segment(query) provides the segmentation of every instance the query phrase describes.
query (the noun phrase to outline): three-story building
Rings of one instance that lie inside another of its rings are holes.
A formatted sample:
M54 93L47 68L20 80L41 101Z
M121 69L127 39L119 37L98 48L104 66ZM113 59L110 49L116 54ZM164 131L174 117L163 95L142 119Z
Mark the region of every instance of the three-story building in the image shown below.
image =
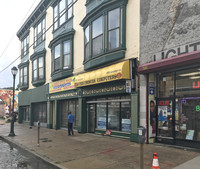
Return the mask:
M85 1L81 0L56 0L52 1L42 0L20 29L17 34L21 42L21 58L19 66L20 72L20 83L19 106L20 122L26 122L25 117L29 116L29 124L32 125L38 121L43 125L49 128L59 129L67 126L67 114L70 110L75 118L74 126L79 132L104 133L108 130L111 131L111 135L130 138L133 142L137 140L137 131L139 115L139 102L138 89L137 66L139 55L139 35L140 5L139 0L135 1L127 0L89 0Z

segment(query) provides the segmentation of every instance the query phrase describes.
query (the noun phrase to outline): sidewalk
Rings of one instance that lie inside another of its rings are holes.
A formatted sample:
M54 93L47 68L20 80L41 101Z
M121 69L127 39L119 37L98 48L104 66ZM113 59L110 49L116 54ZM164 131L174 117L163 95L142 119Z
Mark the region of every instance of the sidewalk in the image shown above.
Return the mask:
M26 149L61 168L78 169L136 169L140 169L139 162L139 144L127 140L104 136L92 134L80 134L76 132L74 136L67 136L67 130L58 130L43 128L40 129L40 147L37 146L37 128L33 126L31 130L28 126L21 124L15 123L15 129L14 129L16 136L14 137L8 137L10 129L10 124L0 125L0 135L6 140L12 142L17 145ZM157 153L161 169L171 169L180 165L188 161L193 159L194 163L189 163L190 167L196 166L200 166L200 160L194 160L195 157L199 159L200 153L187 150L180 149L169 147L163 145L145 144L144 147L144 169L151 169L153 153L155 152Z

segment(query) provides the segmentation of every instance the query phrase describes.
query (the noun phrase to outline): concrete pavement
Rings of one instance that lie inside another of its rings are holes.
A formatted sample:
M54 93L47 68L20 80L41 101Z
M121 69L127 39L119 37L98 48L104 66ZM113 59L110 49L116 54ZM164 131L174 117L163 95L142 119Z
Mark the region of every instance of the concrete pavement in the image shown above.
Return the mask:
M58 130L43 128L43 126L40 130L40 147L37 146L37 127L30 128L26 125L15 123L15 129L14 129L16 136L14 137L8 137L10 129L10 124L0 124L0 136L6 140L15 144L23 148L56 165L61 168L78 169L138 169L140 168L139 153L139 144L132 142L128 140L92 134L80 134L76 132L74 136L67 136L67 130L62 129ZM182 164L192 165L189 167L198 166L200 165L200 153L195 151L174 148L163 145L149 144L144 144L144 169L151 169L153 153L157 153L161 169L171 169L175 167L179 167L179 169Z

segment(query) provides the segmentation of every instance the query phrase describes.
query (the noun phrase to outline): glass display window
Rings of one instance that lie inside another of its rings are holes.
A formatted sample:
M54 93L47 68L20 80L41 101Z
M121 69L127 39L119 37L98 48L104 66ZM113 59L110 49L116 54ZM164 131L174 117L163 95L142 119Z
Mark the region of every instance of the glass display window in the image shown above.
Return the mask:
M198 67L193 69L178 71L176 73L176 96L181 97L185 97L190 96L188 97L194 96L198 96L198 93L200 93L200 68Z
M176 99L175 119L175 128L176 138L181 139L192 140L196 141L200 141L200 122L199 124L200 118L200 97L189 97L185 98L182 98Z
M115 130L119 131L120 129L120 103L118 102L111 102L109 103L108 104L108 129L113 130Z
M174 90L174 77L173 73L169 73L171 74L163 74L159 75L159 96L160 98L169 97L173 96Z

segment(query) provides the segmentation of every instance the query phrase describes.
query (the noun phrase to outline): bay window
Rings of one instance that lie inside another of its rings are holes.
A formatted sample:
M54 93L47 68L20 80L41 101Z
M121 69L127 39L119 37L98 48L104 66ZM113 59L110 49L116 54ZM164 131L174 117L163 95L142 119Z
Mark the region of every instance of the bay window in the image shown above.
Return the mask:
M54 30L56 30L58 28L69 19L72 17L72 0L62 0L54 6Z
M97 18L85 25L84 34L85 57L85 62L92 58L98 56L102 54L106 54L115 50L123 49L122 48L126 42L122 41L122 39L124 39L122 34L122 20L121 22L122 15L121 8L120 7L110 10L108 10L107 13ZM124 28L126 26L124 25L123 25ZM124 43L123 45L121 44Z

